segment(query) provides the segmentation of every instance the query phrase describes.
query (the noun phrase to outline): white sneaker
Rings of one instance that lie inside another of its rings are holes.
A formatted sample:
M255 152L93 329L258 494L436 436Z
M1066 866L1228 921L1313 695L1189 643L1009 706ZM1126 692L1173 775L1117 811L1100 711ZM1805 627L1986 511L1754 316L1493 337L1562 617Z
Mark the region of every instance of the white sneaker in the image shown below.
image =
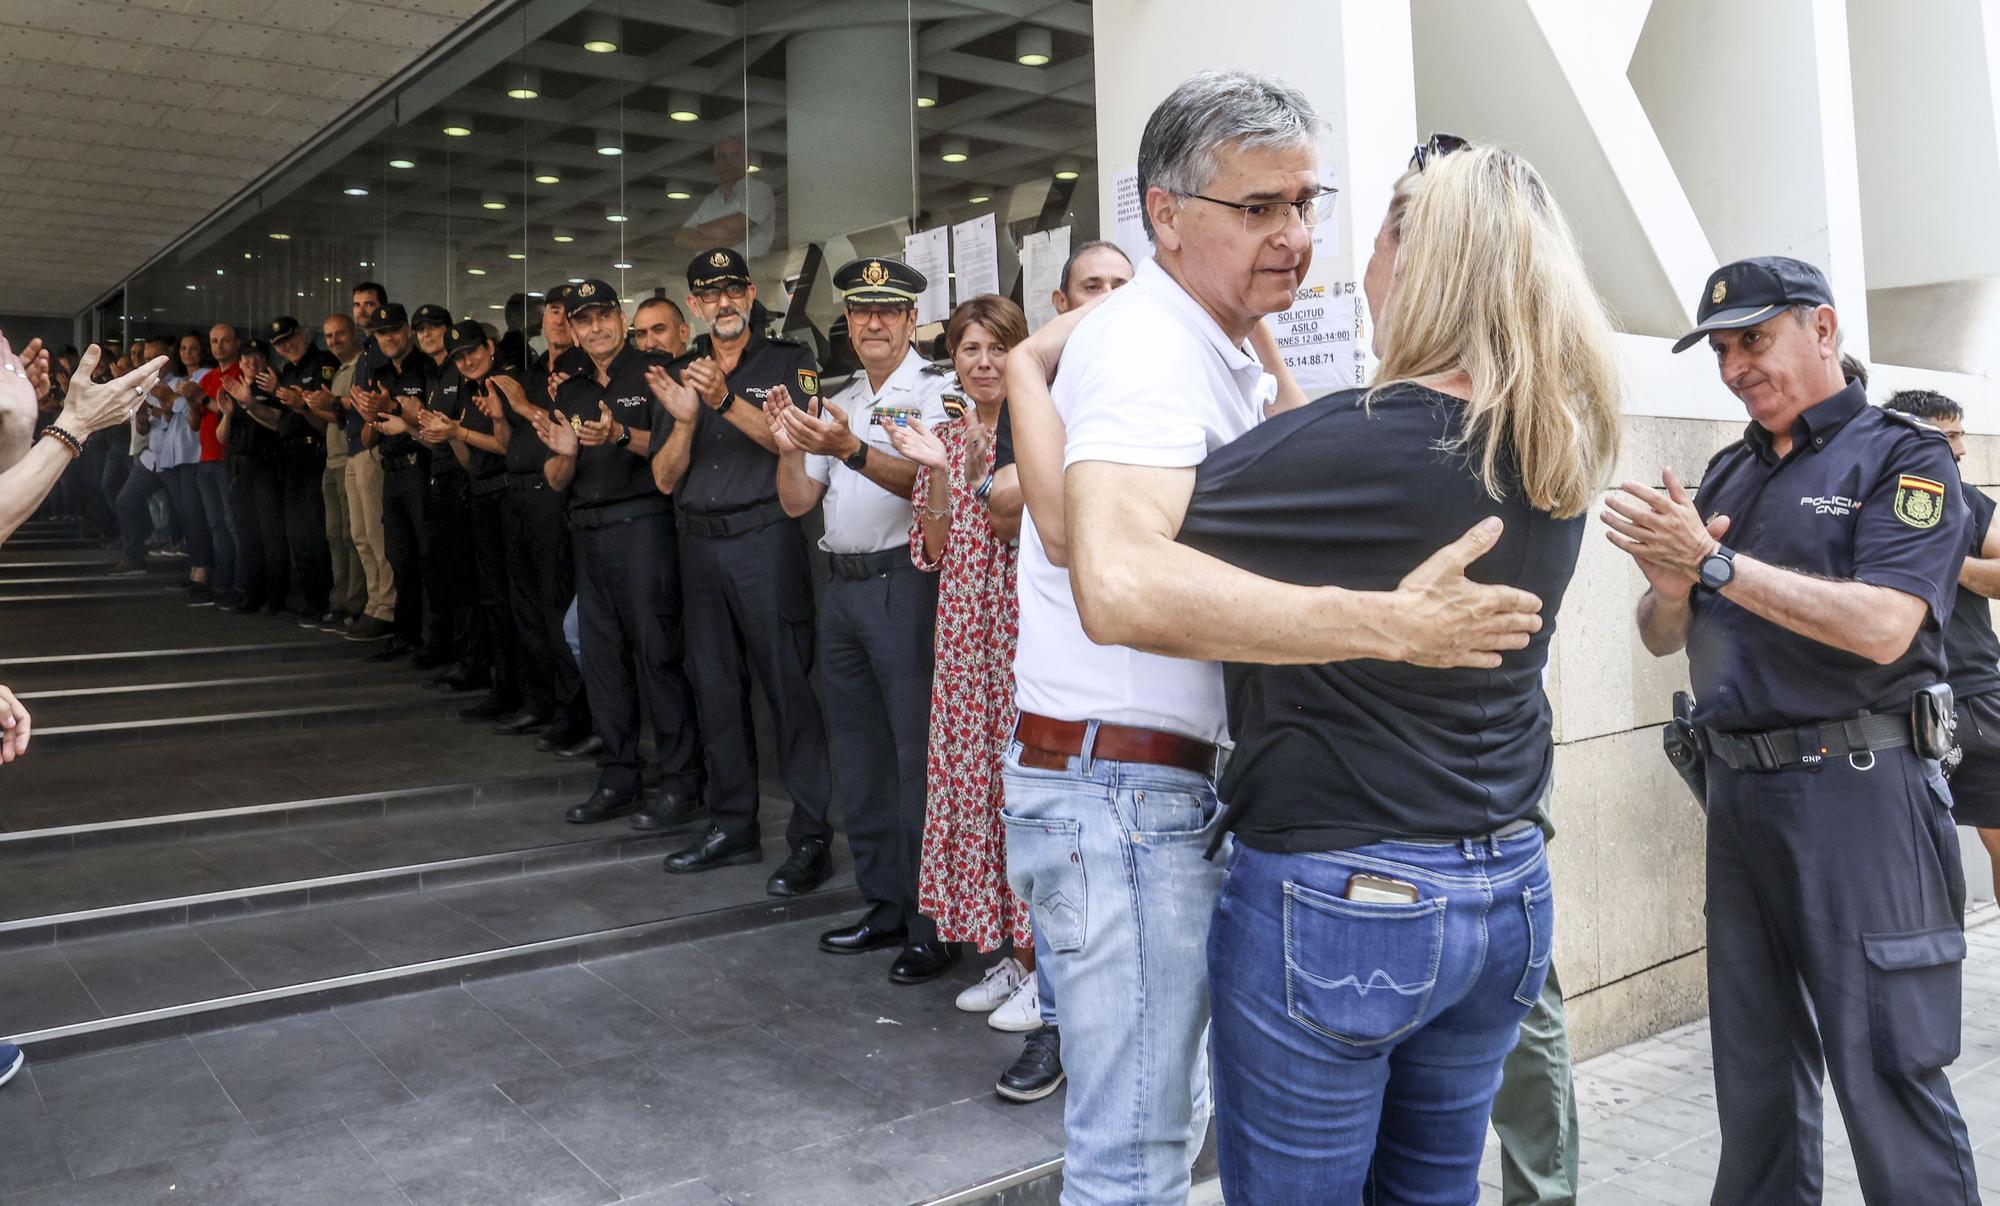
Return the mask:
M1035 1030L1042 1025L1039 1009L1039 999L1036 973L1030 972L1020 982L1005 1002L988 1017L988 1025L994 1029L1007 1032L1023 1033Z
M1018 961L1011 956L1002 959L991 967L980 981L962 991L955 1000L956 1007L963 1012L990 1013L1008 1000L1027 973Z

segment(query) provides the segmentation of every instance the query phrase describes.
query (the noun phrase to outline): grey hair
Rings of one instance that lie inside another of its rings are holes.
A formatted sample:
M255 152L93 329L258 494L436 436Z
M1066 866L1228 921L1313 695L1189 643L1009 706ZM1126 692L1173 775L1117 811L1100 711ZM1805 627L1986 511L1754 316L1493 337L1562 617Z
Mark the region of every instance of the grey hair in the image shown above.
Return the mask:
M1144 228L1149 238L1157 238L1144 199L1154 187L1184 198L1205 190L1217 169L1224 150L1284 148L1317 141L1322 122L1302 93L1273 77L1243 70L1208 70L1185 79L1151 114L1142 135L1137 162L1137 185Z

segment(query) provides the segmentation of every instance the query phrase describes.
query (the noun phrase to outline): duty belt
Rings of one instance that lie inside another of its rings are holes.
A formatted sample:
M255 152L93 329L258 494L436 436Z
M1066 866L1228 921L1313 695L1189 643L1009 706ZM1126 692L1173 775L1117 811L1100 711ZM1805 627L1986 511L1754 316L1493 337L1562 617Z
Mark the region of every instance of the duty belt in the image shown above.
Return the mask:
M1706 728L1700 729L1706 748L1733 770L1755 769L1768 771L1822 760L1909 746L1913 743L1911 725L1908 716L1888 714L1865 714L1859 717L1811 722L1795 727L1748 733L1728 733Z
M678 512L681 531L689 535L709 539L721 539L757 531L787 517L781 502L776 499L769 499L738 510L716 514L702 514L683 509Z
M504 491L508 486L508 475L502 473L483 478L474 478L471 483L471 495L476 498L485 497Z
M505 483L510 487L522 490L532 490L546 488L546 479L540 471L531 473L522 473L508 472L504 474Z
M900 546L869 553L843 554L829 554L830 568L834 578L859 581L887 574L899 566L912 567L908 548Z
M390 456L381 456L379 459L384 470L398 470L416 467L420 464L421 456L415 452Z
M657 513L663 513L671 509L671 501L664 496L655 496L582 507L572 506L569 512L569 521L572 529L595 529Z

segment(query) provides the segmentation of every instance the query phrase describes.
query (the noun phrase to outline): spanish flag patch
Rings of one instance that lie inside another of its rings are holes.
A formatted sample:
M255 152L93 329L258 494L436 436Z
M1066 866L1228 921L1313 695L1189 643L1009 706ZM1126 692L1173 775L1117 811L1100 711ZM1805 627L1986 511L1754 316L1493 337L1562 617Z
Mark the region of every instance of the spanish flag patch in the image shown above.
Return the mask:
M1910 475L1900 475L1893 507L1896 517L1909 526L1919 529L1936 527L1943 515L1945 490L1941 482Z

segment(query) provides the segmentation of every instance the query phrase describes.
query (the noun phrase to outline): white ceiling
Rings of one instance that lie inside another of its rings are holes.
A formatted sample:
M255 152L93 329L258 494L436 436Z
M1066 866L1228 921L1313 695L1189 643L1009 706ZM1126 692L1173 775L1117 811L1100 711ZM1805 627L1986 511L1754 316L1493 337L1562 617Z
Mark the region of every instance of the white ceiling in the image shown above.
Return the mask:
M489 0L0 0L0 296L0 313L65 314L76 312L486 6Z

